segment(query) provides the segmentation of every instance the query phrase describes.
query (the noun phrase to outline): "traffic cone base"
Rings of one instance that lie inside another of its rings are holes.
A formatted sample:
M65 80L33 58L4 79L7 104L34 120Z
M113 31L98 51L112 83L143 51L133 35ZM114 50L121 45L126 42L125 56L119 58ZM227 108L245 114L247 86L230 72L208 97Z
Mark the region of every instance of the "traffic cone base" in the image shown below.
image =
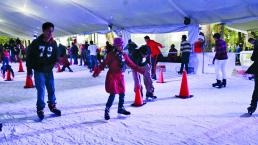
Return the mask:
M140 105L134 103L130 105L132 106L135 107L140 107L146 104L146 102L144 102Z
M175 97L185 99L192 98L193 96L194 95L184 96L175 95Z

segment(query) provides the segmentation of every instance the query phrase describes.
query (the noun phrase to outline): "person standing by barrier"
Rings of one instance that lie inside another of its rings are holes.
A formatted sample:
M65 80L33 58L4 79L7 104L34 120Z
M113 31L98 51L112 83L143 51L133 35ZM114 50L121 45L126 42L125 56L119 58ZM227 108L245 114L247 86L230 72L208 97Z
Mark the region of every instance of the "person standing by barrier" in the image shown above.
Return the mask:
M187 37L186 35L182 35L182 39L180 47L182 48L180 48L181 54L181 64L180 71L177 73L182 74L183 72L184 66L186 71L188 74L189 72L188 67L190 54L191 50L191 46L189 42L187 41Z
M57 44L52 35L54 30L54 24L50 23L51 22L47 22L42 25L42 29L43 33L28 46L27 56L26 60L26 64L28 71L28 75L32 77L32 68L34 71L34 75L35 83L37 91L37 104L36 102L37 114L38 116L41 120L44 119L44 112L45 104L44 100L45 94L45 87L46 87L48 94L48 106L51 112L52 112L58 116L61 116L61 111L56 108L56 100L54 83L53 68L58 59Z
M149 36L145 36L144 38L147 46L150 48L151 52L151 65L152 65L151 69L151 73L152 79L156 80L156 66L158 57L162 56L161 52L159 48L164 48L164 46L163 46L159 43L153 40L151 40Z
M255 81L254 88L251 101L250 105L247 109L249 114L252 115L253 111L254 113L257 107L258 95L258 40L253 38L249 38L248 41L248 42L252 44L254 49L251 57L251 60L254 61L252 65L247 69L246 73L250 74L254 74L254 79Z
M218 33L215 33L213 36L213 37L215 41L215 55L213 61L214 65L215 63L215 68L216 78L217 82L212 84L212 86L217 88L226 87L226 69L225 71L226 63L228 58L227 53L227 46L225 41L220 38L222 36ZM221 81L220 70L222 73L222 83Z

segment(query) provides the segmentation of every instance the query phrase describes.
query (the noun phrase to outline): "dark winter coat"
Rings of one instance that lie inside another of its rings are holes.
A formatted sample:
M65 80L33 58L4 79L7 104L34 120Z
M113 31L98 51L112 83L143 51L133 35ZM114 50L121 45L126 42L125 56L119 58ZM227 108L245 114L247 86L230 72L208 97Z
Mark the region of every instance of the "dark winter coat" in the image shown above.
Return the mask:
M254 61L252 65L247 69L246 73L251 74L253 74L258 75L258 39L255 40L254 48L251 58L252 61Z
M28 46L26 62L26 65L28 69L34 69L35 71L44 72L51 72L54 66L57 61L58 57L57 50L57 42L52 39L51 38L50 42L44 42L43 39L43 35L41 35L36 39Z

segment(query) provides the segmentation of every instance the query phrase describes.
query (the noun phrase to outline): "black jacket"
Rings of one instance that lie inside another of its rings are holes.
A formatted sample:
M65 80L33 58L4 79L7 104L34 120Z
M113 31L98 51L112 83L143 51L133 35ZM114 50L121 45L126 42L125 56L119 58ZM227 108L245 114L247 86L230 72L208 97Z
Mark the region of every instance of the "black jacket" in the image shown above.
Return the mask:
M251 58L252 61L254 61L252 65L247 69L246 73L251 74L253 74L258 75L258 39L255 40L254 48Z
M34 69L35 71L44 72L51 72L54 66L57 61L58 57L57 50L57 45L56 41L52 40L49 42L44 42L43 39L43 35L41 35L31 43L28 47L26 61L26 65L28 69Z

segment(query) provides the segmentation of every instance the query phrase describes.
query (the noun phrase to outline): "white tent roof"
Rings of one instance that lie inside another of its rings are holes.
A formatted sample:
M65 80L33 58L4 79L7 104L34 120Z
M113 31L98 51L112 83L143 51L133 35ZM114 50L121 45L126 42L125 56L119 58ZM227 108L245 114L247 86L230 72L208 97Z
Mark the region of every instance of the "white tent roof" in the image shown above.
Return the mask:
M113 24L114 29L135 29L147 27L167 27L182 25L185 16L191 18L193 24L203 24L217 22L226 22L234 20L250 18L258 19L258 0L209 0L186 0L182 1L176 0L2 0L0 3L0 32L19 37L32 37L35 31L41 34L41 26L43 22L48 21L55 23L55 35L58 36L81 33L106 32L109 24Z

